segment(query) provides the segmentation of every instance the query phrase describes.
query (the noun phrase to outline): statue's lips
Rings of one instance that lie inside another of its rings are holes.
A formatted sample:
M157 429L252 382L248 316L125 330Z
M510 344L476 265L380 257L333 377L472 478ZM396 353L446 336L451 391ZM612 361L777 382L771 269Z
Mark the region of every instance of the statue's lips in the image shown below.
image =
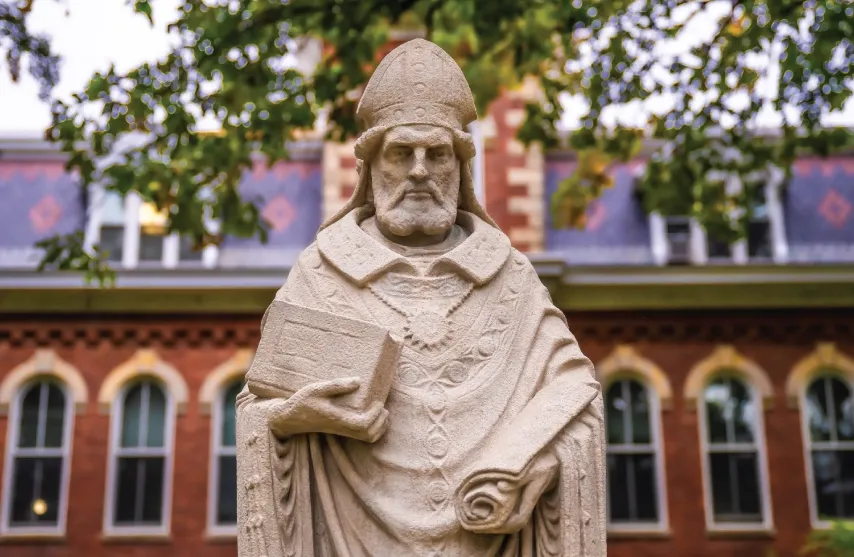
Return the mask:
M431 191L422 189L415 190L407 191L404 195L404 197L412 199L423 200L429 200L433 198L433 195Z

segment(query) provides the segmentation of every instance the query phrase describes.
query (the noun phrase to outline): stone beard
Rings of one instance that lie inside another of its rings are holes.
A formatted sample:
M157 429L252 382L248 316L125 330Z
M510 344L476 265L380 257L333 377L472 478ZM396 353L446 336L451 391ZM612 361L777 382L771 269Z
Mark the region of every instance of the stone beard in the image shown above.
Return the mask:
M444 88L456 91L465 83L459 68L433 43L416 39L388 54L362 96L370 126L356 150L362 161L360 184L349 205L322 228L315 242L302 253L275 300L383 326L402 344L387 397L359 414L337 408L335 398L360 386L348 380L306 387L289 397L264 397L245 387L238 397L238 544L240 557L513 556L605 557L604 438L602 396L592 368L527 258L514 249L473 198L467 162L473 152L459 123L407 121L392 126L378 125L375 114L406 120L406 105L389 113L383 104L370 104L380 93L398 63L408 80L421 79L403 70L439 64L457 80ZM454 101L468 111L457 119L465 123L474 111L465 98ZM418 89L416 80L412 90L433 96L443 88ZM328 358L351 358L330 345Z

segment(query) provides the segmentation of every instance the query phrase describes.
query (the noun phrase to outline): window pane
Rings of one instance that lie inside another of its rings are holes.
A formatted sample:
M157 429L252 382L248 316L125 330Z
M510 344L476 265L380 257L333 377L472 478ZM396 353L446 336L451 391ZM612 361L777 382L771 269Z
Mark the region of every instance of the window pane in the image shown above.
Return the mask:
M108 261L120 262L123 258L124 226L101 226L99 246L102 252L106 252L106 257Z
M242 387L242 380L232 384L225 393L223 399L221 434L221 438L220 442L222 446L232 447L236 445L235 437L236 419L235 413L236 409L236 398Z
M135 524L160 524L162 514L163 484L165 459L161 457L150 457L130 458L124 457L118 459L118 465L117 486L115 498L115 523L120 525Z
M754 439L753 429L756 417L755 410L750 391L743 382L735 379L729 378L727 382L730 392L730 398L728 404L730 411L733 427L734 441L742 443L752 443Z
M716 240L709 235L707 243L707 253L709 258L729 258L731 255L730 246L728 243Z
M608 443L618 444L622 444L626 442L626 434L624 425L628 402L623 397L623 381L618 381L611 385L606 394L606 418L608 438Z
M608 454L608 473L609 511L610 521L614 523L637 522L658 522L657 507L655 457L651 452L647 454Z
M634 466L637 513L635 518L640 521L649 522L657 522L657 495L655 460L653 454L637 454L632 456Z
M737 484L738 492L739 512L746 515L756 517L757 520L761 520L762 512L762 507L760 499L761 490L760 485L758 459L756 453L741 453L730 456L735 462L738 482Z
M151 447L163 447L165 438L166 402L163 391L155 384L149 383L148 412L147 437L146 446Z
M748 253L750 258L770 258L772 255L772 249L770 231L770 223L766 220L754 220L748 223L747 237Z
M845 441L849 441L854 440L854 419L852 419L852 405L854 405L854 400L850 389L844 382L837 378L828 378L830 385L832 404L836 426L836 440Z
M139 434L142 409L142 398L143 384L137 384L128 391L125 397L122 420L122 428L121 447L136 447L140 445Z
M143 459L145 473L143 493L142 517L142 521L146 523L160 523L162 514L163 490L164 472L165 460L161 457Z
M25 392L21 404L21 410L19 428L18 446L24 448L33 448L37 446L38 438L39 413L41 398L41 382L36 382L29 386Z
M709 455L710 465L710 478L712 485L713 507L714 517L717 522L762 522L759 498L758 470L756 455L752 453L713 453Z
M854 451L812 451L814 484L818 514L820 519L849 518L854 518Z
M714 443L728 443L727 426L728 403L730 393L725 379L716 379L707 386L704 392L704 398L706 410L707 422L707 433L709 442Z
M220 456L219 461L218 495L216 524L236 524L236 516L237 512L236 499L236 456Z
M179 239L179 261L200 261L202 257L202 249L194 250L192 238L182 234Z
M827 378L818 378L812 382L807 390L806 401L807 413L812 441L827 441L831 439L831 427L828 412L827 390L825 384Z
M643 385L636 381L628 381L631 404L632 441L637 444L648 444L652 442L650 413L648 396L647 391Z
M44 439L44 447L53 448L62 448L64 433L65 399L63 392L55 383L48 386L48 396L46 412Z
M140 248L139 261L161 261L163 256L163 235L159 234L151 234L141 233L140 238Z
M609 514L611 522L626 522L631 520L629 499L628 476L627 472L629 455L623 454L611 454L607 455L608 473Z
M32 525L55 525L58 521L60 488L62 479L62 457L35 458L20 457L15 459L13 467L11 522L13 526Z

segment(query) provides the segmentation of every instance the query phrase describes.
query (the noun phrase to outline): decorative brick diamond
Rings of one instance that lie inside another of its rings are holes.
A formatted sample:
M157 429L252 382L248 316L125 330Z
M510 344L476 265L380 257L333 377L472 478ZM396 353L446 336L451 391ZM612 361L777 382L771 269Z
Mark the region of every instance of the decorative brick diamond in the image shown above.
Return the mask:
M852 203L832 188L824 197L818 207L818 212L828 223L837 228L843 228L852 212Z
M45 233L50 231L58 222L62 215L62 208L56 199L51 193L41 198L39 202L30 209L29 214L29 218L33 229L39 233Z
M280 232L289 227L295 216L295 211L292 205L284 195L278 195L267 203L261 214L264 219L268 221L275 232Z

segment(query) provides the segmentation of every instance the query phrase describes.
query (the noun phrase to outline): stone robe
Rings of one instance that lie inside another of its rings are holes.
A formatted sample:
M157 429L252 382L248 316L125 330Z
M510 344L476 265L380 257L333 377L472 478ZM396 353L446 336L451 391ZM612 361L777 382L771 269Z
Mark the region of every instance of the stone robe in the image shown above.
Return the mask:
M268 402L244 389L237 398L239 554L243 557L331 557L412 556L497 557L526 556L605 557L605 479L602 398L590 361L585 357L527 258L511 247L506 235L470 213L459 211L458 222L466 237L449 251L431 257L429 265L421 268L359 227L370 215L361 207L319 233L316 241L301 255L276 299L381 324L405 341L387 404L389 426L385 435L373 444L329 434L298 434L279 441L270 434ZM417 309L427 299L432 307L450 306L448 337L434 346L419 345ZM509 510L493 503L496 483L519 490L519 505Z

